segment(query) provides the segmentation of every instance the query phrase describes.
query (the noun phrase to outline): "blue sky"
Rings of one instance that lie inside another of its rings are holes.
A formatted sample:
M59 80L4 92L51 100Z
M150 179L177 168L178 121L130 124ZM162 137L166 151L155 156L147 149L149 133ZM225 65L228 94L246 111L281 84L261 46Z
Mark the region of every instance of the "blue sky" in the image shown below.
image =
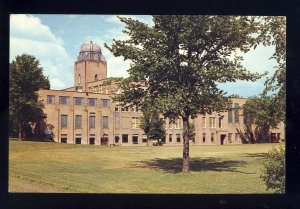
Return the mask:
M14 59L16 55L20 55L24 52L35 56L39 61L44 70L44 75L49 76L51 89L61 89L73 86L74 79L73 78L74 63L78 55L81 44L87 41L94 41L100 45L103 54L107 61L108 67L108 77L128 77L127 71L130 61L124 61L122 57L115 57L104 47L104 43L111 44L113 39L126 39L127 37L122 31L125 25L119 21L116 15L33 15L17 14L10 17L10 61ZM243 63L247 70L254 72L263 72L268 71L270 77L273 73L276 62L269 59L272 55L274 51L274 46L268 47L259 46L255 49L245 54ZM238 81L233 83L220 84L220 88L231 94L237 94L243 97L247 97L257 95L262 92L265 77L255 82ZM154 25L149 15L120 15L123 16L129 16L144 22L151 26Z

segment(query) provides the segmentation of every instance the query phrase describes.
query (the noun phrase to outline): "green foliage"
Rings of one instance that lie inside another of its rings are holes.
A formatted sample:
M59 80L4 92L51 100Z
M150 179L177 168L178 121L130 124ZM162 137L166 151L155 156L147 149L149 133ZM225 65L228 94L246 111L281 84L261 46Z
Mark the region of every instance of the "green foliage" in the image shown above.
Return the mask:
M15 134L17 129L19 133L19 138L21 137L21 133L25 126L30 122L34 123L40 121L46 117L43 111L43 104L38 100L38 96L37 91L41 88L46 86L50 87L49 80L43 74L42 68L39 65L39 61L34 57L30 55L24 54L20 56L16 56L15 60L10 63L9 70L9 111L10 129L10 133Z
M285 150L283 146L280 146L279 149L274 148L270 150L267 154L266 159L263 161L263 165L261 177L265 183L267 190L273 189L277 193L284 193L285 191Z
M252 143L271 142L271 135L270 130L277 127L282 120L282 116L284 113L280 107L279 109L280 103L276 102L277 98L272 96L262 96L258 97L253 97L247 100L247 101L243 106L243 113L244 131L239 130L239 133L242 134L242 138L245 142ZM244 134L241 133L244 132Z
M155 106L148 102L149 103L144 103L142 110L143 111L143 115L140 120L141 121L140 126L144 131L147 136L147 140L153 139L158 141L158 145L160 140L166 137L166 132L164 127L164 123L162 119L160 119L158 110L155 107Z
M169 118L182 117L184 129L184 161L189 159L188 148L188 121L190 117L194 118L199 114L210 113L214 111L223 111L228 101L224 92L217 87L217 83L233 82L240 80L255 81L263 75L247 72L241 63L242 57L233 53L237 51L247 52L256 42L254 35L261 28L255 17L219 16L204 16L158 15L153 17L154 27L149 27L140 21L129 18L118 17L127 26L123 33L129 34L129 39L124 41L114 39L111 47L104 45L116 56L123 56L125 60L130 59L132 63L129 70L129 78L123 80L120 86L124 92L117 96L116 100L121 101L123 105L128 104L142 106L145 99L155 101L157 108L164 116ZM141 85L140 81L144 81L145 85Z

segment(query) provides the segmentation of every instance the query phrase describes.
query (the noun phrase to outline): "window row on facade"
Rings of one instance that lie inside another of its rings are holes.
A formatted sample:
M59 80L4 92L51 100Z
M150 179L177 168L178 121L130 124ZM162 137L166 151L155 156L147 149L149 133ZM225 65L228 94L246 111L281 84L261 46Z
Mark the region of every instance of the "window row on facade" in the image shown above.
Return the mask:
M110 105L110 100L108 99L100 99L98 102L98 99L94 98L93 98L73 97L73 103L71 103L71 98L68 96L58 96L58 104L63 105L67 105L71 104L76 105L82 105L95 106L99 105L103 107L109 107ZM57 96L51 95L47 95L47 104L57 104L56 97Z

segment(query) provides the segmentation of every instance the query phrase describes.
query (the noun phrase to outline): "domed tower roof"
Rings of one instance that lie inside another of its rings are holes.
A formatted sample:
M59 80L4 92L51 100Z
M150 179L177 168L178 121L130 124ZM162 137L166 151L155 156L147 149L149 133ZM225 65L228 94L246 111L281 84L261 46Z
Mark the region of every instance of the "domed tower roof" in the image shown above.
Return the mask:
M101 49L99 45L92 41L88 41L90 42L83 43L81 46L79 54L77 58L77 61L88 61L86 60L100 61L105 62L105 59L103 55L102 54Z

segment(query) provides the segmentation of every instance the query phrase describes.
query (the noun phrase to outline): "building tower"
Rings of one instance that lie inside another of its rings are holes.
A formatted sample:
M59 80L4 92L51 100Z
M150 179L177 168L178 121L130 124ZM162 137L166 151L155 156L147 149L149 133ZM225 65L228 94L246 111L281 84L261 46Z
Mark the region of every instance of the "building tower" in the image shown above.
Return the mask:
M86 92L87 90L87 83L107 78L107 64L105 59L103 55L102 54L100 46L94 42L90 41L89 42L83 43L81 46L80 51L74 66L74 85L76 90Z

